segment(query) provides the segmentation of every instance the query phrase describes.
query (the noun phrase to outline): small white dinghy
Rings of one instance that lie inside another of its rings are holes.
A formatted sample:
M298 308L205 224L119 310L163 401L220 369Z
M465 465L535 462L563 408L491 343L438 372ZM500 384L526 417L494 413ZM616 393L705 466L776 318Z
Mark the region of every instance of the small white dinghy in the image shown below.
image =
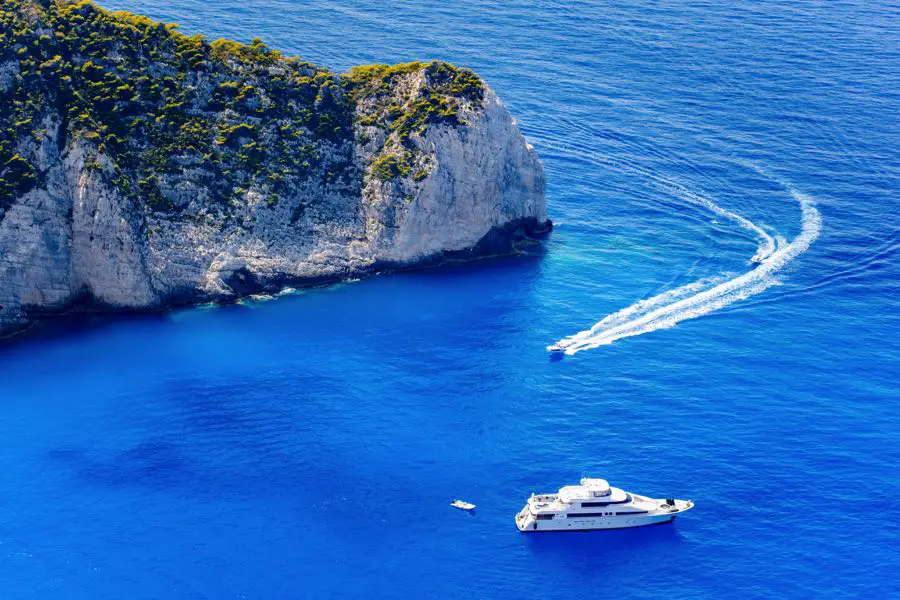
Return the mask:
M471 511L475 509L476 505L458 499L451 501L450 505L456 508L467 511Z

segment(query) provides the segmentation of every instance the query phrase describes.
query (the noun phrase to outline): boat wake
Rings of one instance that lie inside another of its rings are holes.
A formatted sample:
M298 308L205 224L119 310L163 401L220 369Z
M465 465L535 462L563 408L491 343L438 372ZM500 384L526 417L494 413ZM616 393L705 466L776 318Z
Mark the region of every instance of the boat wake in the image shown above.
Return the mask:
M730 220L755 234L759 240L756 254L750 260L758 266L734 278L707 278L645 299L609 315L590 328L563 339L548 347L548 350L562 348L567 355L609 344L617 340L671 327L682 321L702 316L759 293L778 282L775 275L798 256L807 250L812 242L819 236L821 228L821 216L812 199L789 188L791 195L801 205L802 229L798 236L789 243L779 236L775 238L749 220L677 185L676 192L683 200L701 206L722 217Z

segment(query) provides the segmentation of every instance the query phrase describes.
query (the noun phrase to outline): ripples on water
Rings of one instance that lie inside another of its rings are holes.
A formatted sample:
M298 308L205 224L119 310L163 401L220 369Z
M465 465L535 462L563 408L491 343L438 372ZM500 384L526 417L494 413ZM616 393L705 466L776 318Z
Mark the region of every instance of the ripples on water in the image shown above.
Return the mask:
M900 8L888 2L567 2L347 2L111 0L104 5L146 13L210 37L263 38L273 46L341 70L355 64L439 58L475 68L499 92L546 163L551 215L558 224L545 256L379 278L257 304L89 324L0 349L0 430L6 458L0 480L0 598L300 597L304 596L551 597L591 594L655 598L897 596L899 527L872 507L889 506L900 491L898 478L900 337L897 199L900 85ZM521 536L511 521L529 492L551 490L586 473L642 493L693 498L698 507L673 526L604 534ZM613 343L551 363L543 346L602 321L632 333L695 311L704 315L646 335L602 338ZM480 505L472 518L446 506L456 496ZM805 250L754 279L791 246ZM756 268L748 259L769 250L769 238L781 246ZM822 216L816 237L803 198ZM739 283L712 299L695 294Z

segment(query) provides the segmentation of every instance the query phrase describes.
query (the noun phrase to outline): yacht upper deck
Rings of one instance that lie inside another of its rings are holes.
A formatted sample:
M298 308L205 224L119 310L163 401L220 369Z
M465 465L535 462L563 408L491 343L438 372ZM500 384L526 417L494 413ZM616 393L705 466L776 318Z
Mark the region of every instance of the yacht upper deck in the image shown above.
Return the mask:
M612 504L624 504L632 500L629 494L618 488L610 487L606 480L600 479L583 478L579 485L564 486L560 489L558 494L552 494L534 495L529 499L528 503L533 511L567 511L575 504L579 503L583 506L597 507Z

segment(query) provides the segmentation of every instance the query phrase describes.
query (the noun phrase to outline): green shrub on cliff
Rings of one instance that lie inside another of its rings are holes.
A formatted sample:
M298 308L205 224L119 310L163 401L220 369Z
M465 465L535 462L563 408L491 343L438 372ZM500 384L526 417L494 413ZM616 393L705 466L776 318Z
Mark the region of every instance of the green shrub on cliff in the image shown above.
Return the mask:
M373 173L381 179L387 181L391 180L398 176L403 176L408 175L411 169L409 165L409 158L404 155L390 154L386 153L377 157L374 161L372 167Z
M34 168L32 164L18 154L14 154L5 161L0 167L0 208L5 208L2 202L28 190L35 182L36 177Z

